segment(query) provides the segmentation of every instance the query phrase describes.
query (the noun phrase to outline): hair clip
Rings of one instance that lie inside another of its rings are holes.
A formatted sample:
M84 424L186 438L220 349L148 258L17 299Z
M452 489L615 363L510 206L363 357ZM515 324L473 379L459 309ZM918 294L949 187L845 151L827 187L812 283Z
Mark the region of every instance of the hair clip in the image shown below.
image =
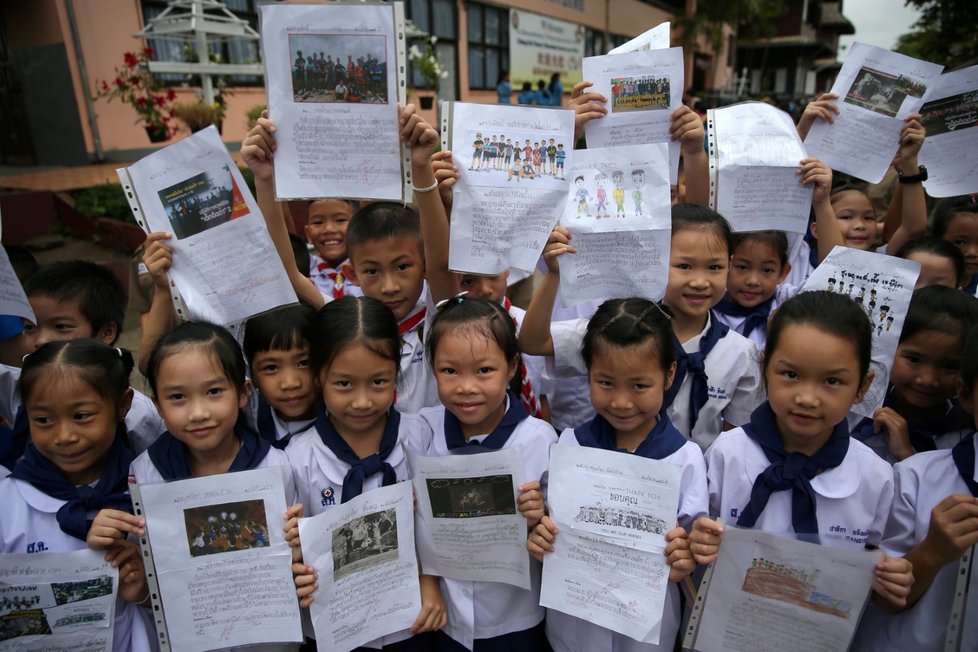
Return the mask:
M660 314L666 318L667 320L671 320L671 316L663 309L659 303L651 301L652 305L644 310L637 318L637 322L641 322L654 310L658 310Z
M440 311L448 306L461 304L464 300L464 298L468 293L467 291L463 291L450 298L441 300L442 301L437 302L435 308Z
M122 349L118 347L116 347L115 350L120 358L124 358L124 354Z

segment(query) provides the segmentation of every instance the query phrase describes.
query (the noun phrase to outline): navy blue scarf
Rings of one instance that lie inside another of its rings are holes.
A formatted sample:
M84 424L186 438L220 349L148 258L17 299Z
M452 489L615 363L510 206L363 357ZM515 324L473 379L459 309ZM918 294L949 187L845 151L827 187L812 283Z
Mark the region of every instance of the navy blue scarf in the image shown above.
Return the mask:
M193 477L189 465L186 445L167 431L160 436L148 449L149 457L158 471L166 481L181 480ZM267 455L270 448L269 442L261 438L254 430L243 424L244 419L239 417L233 433L241 441L241 447L231 464L227 472L234 472L255 469Z
M700 410L706 403L708 399L708 378L705 371L705 360L719 340L726 336L729 331L728 327L720 322L711 311L710 318L710 324L706 332L702 337L699 344L699 351L694 353L687 353L673 333L673 341L677 357L677 367L673 384L665 394L664 401L665 408L671 406L682 385L688 373L691 377L689 409L689 432L693 432Z
M956 402L952 401L950 408L942 416L935 419L917 420L906 419L908 427L909 438L913 448L916 452L937 451L936 438L963 427L962 411ZM873 419L865 418L852 431L852 436L864 442L875 434L873 426ZM891 384L888 389L883 405L885 407L893 407L892 395L893 387Z
M664 410L659 416L658 422L635 450L633 454L647 458L661 460L673 454L683 447L688 440L673 426ZM578 443L582 446L621 452L630 452L625 449L618 448L616 436L614 428L601 415L596 415L592 420L578 427L574 431Z
M460 422L456 416L446 409L444 419L445 438L448 449L455 454L470 454L486 452L501 449L517 426L529 416L518 398L510 393L509 398L509 406L498 426L481 442L474 440L466 440Z
M105 508L115 509L132 513L132 506L128 490L128 477L133 454L125 445L124 428L119 428L114 441L107 454L100 478L94 487L74 485L54 463L39 452L33 444L28 444L22 457L10 477L28 482L47 495L66 502L57 512L56 517L62 531L84 542L93 521L87 518L89 513Z
M739 331L744 337L748 337L754 330L767 324L776 294L752 308L742 306L726 296L714 307L714 311L730 317L741 317L746 318Z
M760 446L771 464L765 470L754 482L749 503L741 512L737 522L740 527L753 527L773 493L790 489L792 493L792 527L796 534L818 534L818 525L816 513L816 498L810 482L818 473L835 467L842 463L848 451L850 436L845 419L836 426L826 444L810 457L798 452L786 453L774 414L767 401L752 413L750 423L743 426L746 434Z
M315 427L322 441L336 456L341 461L351 466L344 478L341 503L345 503L362 494L364 481L377 473L383 473L382 486L390 486L397 482L396 474L393 468L386 460L397 444L399 431L400 413L392 407L389 411L386 424L382 435L379 452L362 459L352 450L330 421L324 409L318 409Z
M971 276L971 278L967 286L962 290L970 295L974 296L978 290L978 273Z
M287 446L291 439L296 433L290 432L284 437L280 439L277 438L277 430L273 414L273 409L264 399L259 396L256 418L257 423L258 433L261 437L269 442L270 446L283 451Z
M30 439L29 426L24 408L22 405L17 412L12 427L0 426L0 464L12 471L25 450Z
M978 497L978 483L974 481L975 467L975 433L962 440L952 448L952 458L961 477L969 489L973 496Z

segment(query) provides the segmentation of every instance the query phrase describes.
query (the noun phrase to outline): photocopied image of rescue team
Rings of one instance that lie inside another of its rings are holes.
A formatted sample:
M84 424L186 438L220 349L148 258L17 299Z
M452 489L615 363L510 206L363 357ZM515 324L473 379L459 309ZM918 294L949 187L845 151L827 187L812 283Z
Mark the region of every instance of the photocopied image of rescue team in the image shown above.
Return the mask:
M567 154L563 143L556 143L554 138L547 139L538 137L526 138L519 136L508 137L504 134L483 136L482 132L475 132L471 157L467 170L474 172L498 172L505 175L507 182L513 181L517 183L545 176L561 179L565 178L564 166Z

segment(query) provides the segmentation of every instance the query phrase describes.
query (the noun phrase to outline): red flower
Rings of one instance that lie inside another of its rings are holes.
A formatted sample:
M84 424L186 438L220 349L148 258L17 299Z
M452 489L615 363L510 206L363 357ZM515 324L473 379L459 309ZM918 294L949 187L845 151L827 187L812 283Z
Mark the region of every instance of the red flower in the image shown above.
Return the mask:
M142 97L138 97L137 99L136 97L136 104L138 108L142 109L146 108L147 101L146 98Z
M117 77L114 82L116 87L120 89L125 89L126 85L125 81L121 78Z
M152 48L145 48L143 51L144 56L148 58L150 58L155 54L155 50Z
M167 99L168 101L172 101L176 99L177 95L175 91L171 88L172 89L168 89L167 95Z
M131 85L134 87L139 87L140 83L140 79L137 77L132 77L130 80Z
M127 52L124 56L124 60L127 67L132 68L138 66L139 62L138 58L131 52Z
M154 104L158 107L163 107L166 103L166 99L162 96L153 96L153 100Z
M105 92L109 91L109 86L107 82L103 80L101 83L101 89L104 93Z

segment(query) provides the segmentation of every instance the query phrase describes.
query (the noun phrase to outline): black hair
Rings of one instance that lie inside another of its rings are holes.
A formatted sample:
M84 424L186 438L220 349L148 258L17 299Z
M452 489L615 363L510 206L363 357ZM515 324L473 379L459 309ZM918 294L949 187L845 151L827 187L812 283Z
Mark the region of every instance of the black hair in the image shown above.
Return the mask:
M497 86L505 80L509 75L509 71L505 69L501 69L498 76L497 82Z
M413 208L400 204L389 202L374 202L360 209L354 214L349 223L346 237L348 254L352 261L355 248L364 242L381 240L410 238L415 241L423 254L422 234L419 215Z
M668 374L669 369L676 360L673 332L669 318L662 308L647 299L637 298L611 299L601 304L588 323L587 329L584 335L581 354L589 370L597 350L603 345L618 347L627 347L651 343L664 372Z
M781 267L788 263L788 242L786 234L783 231L771 230L762 231L735 233L732 238L731 255L733 255L737 248L745 242L751 242L769 246L774 250L780 261Z
M309 345L311 338L311 327L317 311L306 304L301 303L277 308L249 319L246 323L242 347L246 359L250 365L258 353L272 350L283 351Z
M671 210L672 228L672 236L684 229L705 231L710 230L715 231L720 240L726 245L728 252L732 252L732 230L727 220L715 211L703 205L687 203L673 205Z
M954 269L956 283L960 283L965 275L965 262L964 257L960 249L941 237L930 235L925 235L906 242L894 255L899 258L908 259L913 253L926 253L931 254L949 259Z
M107 268L89 261L74 260L53 263L42 268L25 283L24 288L27 297L44 296L59 302L77 302L81 314L91 327L93 336L112 323L116 326L116 339L122 331L127 301L126 293L117 277Z
M182 323L157 341L152 350L147 365L147 379L154 394L158 396L157 385L160 368L166 358L176 353L195 347L204 348L215 356L221 370L232 385L240 392L244 392L247 378L247 368L241 347L232 335L223 327L203 321L191 321Z
M16 245L9 245L5 244L4 247L16 275L22 285L26 283L40 268L40 267L34 255L24 247Z
M450 331L459 330L480 335L493 342L501 349L507 361L517 361L516 366L517 371L510 383L511 389L517 392L521 381L520 365L517 359L520 355L515 326L513 319L499 303L486 300L459 295L447 301L438 311L425 338L426 353L430 364L433 368L435 354L440 340Z
M532 90L532 86L531 82L527 81L525 81L522 86L522 91L527 91Z
M99 396L114 403L118 408L130 386L129 381L133 366L133 357L127 350L114 348L97 339L86 338L73 340L48 342L24 358L18 384L20 394L25 405L29 404L33 392L40 378L50 379L67 373L58 368L72 367L72 374L94 389Z
M956 213L978 213L978 203L972 195L944 198L937 202L931 214L931 235L943 238L954 219Z
M295 262L300 274L306 277L310 276L311 260L309 250L306 241L293 234L289 233L289 238L292 251Z
M762 371L766 371L767 365L778 345L783 331L790 325L809 325L852 343L855 348L859 362L860 378L865 377L870 367L872 351L872 326L866 313L853 299L847 296L827 291L807 291L799 294L782 304L774 316L768 331Z
M936 331L958 337L962 343L966 331L971 324L978 323L978 299L953 288L935 285L918 289L913 292L899 341L901 342L923 331Z
M326 304L320 309L313 319L310 331L310 364L315 379L320 380L337 354L344 348L354 343L361 343L380 357L390 361L395 366L395 373L399 373L401 341L396 318L392 310L379 300L364 296L345 296Z
M978 375L978 324L971 324L965 334L961 360L961 371L960 375L962 384L962 389L958 395L972 397Z

